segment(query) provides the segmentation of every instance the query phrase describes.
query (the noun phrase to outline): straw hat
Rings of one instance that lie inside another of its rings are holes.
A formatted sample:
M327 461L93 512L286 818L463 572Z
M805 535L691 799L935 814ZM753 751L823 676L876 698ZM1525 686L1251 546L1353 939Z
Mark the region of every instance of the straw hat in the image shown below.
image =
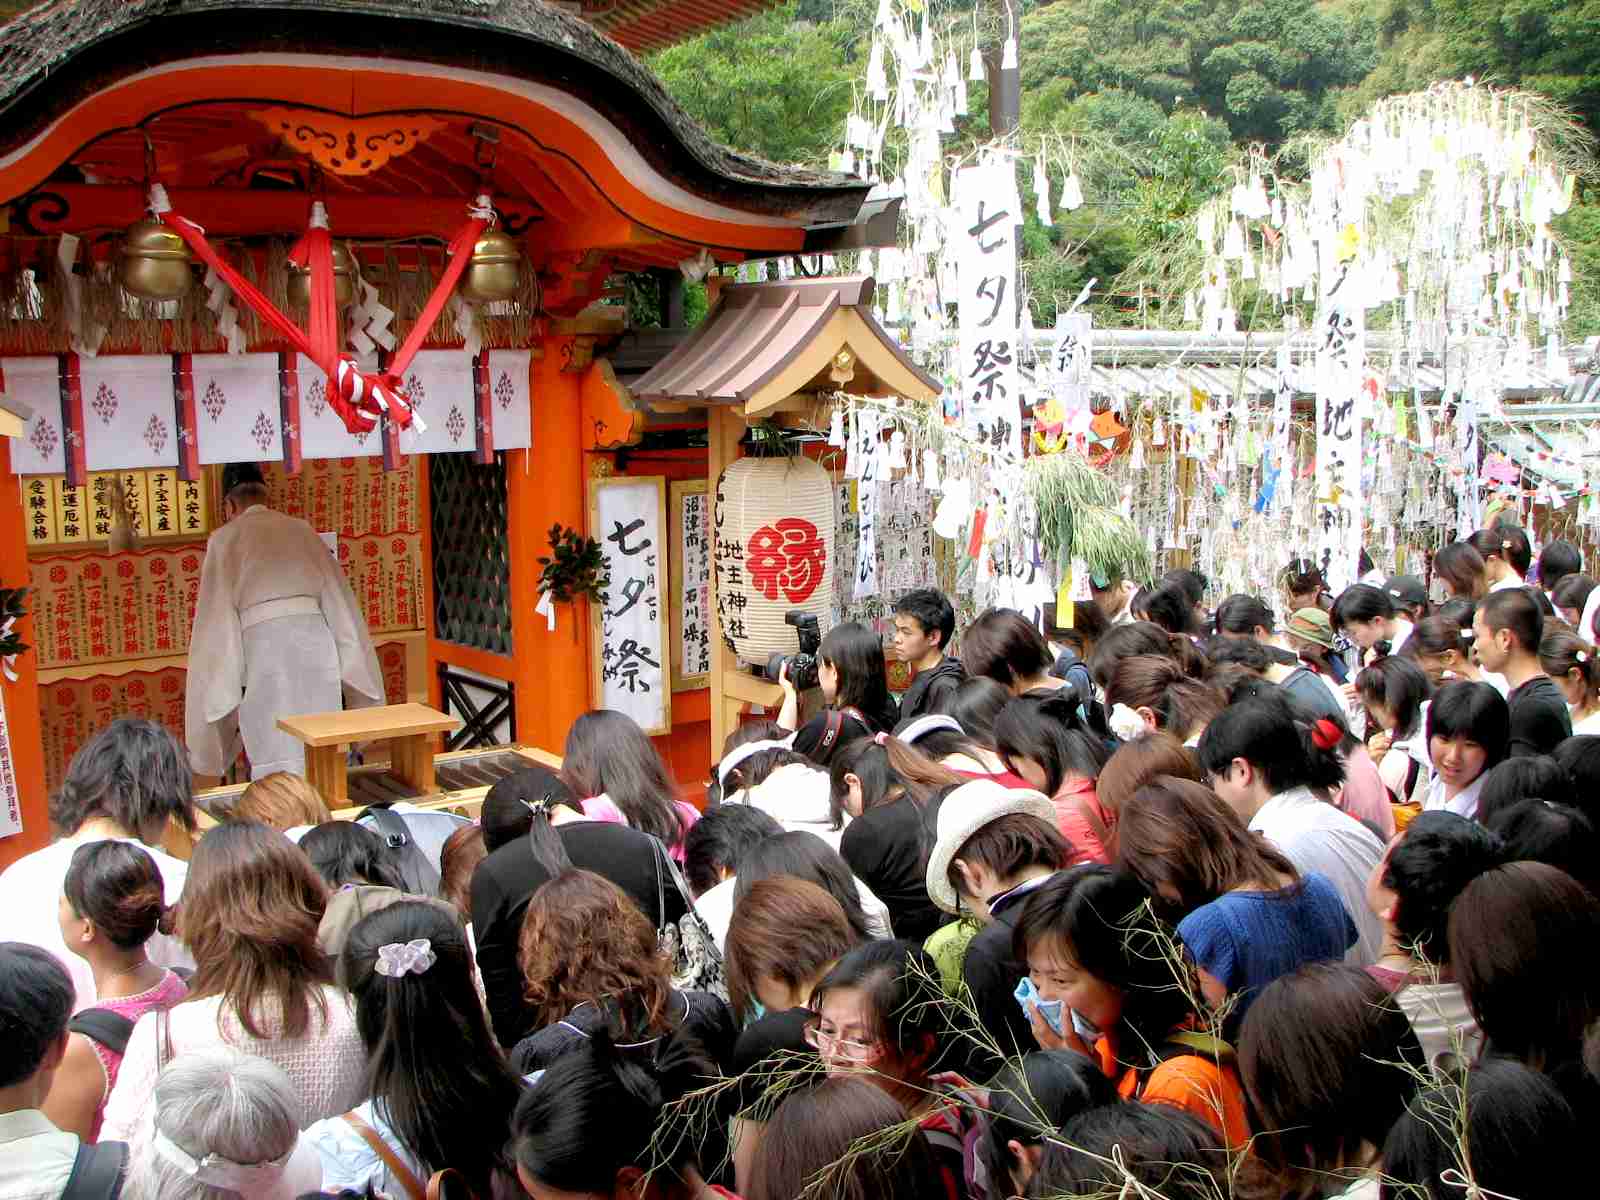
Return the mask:
M1048 797L1032 789L1011 789L991 779L977 779L957 787L947 795L937 811L936 840L926 869L926 885L930 897L943 911L959 914L961 901L947 879L951 862L968 840L986 825L1004 816L1022 814L1038 817L1052 828L1057 828L1056 810Z

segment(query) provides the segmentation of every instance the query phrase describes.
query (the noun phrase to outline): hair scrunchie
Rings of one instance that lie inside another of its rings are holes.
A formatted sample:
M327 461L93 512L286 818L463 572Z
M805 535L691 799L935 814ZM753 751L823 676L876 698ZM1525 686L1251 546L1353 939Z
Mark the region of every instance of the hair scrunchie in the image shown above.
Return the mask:
M1327 718L1320 718L1313 724L1311 734L1314 745L1319 749L1325 751L1331 751L1337 747L1342 737L1339 727L1331 720Z

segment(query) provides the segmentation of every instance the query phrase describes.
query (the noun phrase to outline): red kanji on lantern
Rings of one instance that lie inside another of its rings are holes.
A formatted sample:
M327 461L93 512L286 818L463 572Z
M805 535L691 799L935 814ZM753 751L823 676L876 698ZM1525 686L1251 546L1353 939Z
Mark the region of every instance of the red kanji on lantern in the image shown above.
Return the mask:
M811 596L822 579L826 560L826 550L814 523L790 516L757 530L749 537L746 553L746 569L753 584L769 600L776 600L780 587L790 603L801 603Z

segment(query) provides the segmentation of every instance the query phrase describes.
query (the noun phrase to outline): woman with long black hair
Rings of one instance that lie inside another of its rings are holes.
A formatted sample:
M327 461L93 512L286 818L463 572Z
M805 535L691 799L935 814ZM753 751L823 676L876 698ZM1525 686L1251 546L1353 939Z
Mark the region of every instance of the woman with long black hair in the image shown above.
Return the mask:
M801 726L799 722L799 695L785 664L778 680L785 696L776 722L782 730L795 730L793 749L825 767L840 744L854 738L892 730L899 719L898 705L888 690L886 660L881 635L861 623L849 622L834 626L823 639L817 655L818 683L828 707Z
M316 1122L305 1133L322 1157L324 1188L361 1191L370 1187L390 1196L418 1196L413 1185L448 1167L460 1171L477 1197L509 1196L513 1167L504 1155L511 1115L523 1088L492 1036L473 979L472 958L462 925L454 913L433 901L407 900L368 915L351 930L340 963L340 977L353 996L357 1026L367 1053L370 1099L347 1114ZM413 1176L409 1181L386 1162L380 1146Z

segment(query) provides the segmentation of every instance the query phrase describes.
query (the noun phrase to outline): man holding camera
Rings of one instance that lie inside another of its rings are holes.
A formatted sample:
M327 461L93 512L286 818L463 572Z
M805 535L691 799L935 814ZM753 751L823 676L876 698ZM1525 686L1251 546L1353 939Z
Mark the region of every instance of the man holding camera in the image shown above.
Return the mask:
M953 607L945 595L933 588L921 588L905 593L894 606L894 644L895 657L912 665L916 675L901 704L901 719L906 720L938 711L966 678L966 672L960 661L949 655L947 650L954 633L955 617Z

